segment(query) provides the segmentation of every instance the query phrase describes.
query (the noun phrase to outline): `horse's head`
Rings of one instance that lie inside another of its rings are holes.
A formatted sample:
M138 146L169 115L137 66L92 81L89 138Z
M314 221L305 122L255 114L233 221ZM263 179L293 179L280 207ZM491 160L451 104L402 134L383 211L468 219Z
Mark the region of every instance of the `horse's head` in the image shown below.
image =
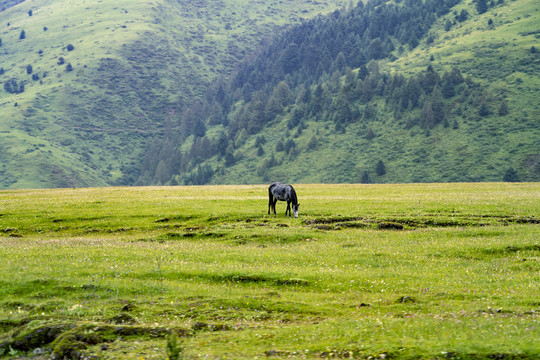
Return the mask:
M298 218L299 204L293 204L292 208L293 212L295 218Z

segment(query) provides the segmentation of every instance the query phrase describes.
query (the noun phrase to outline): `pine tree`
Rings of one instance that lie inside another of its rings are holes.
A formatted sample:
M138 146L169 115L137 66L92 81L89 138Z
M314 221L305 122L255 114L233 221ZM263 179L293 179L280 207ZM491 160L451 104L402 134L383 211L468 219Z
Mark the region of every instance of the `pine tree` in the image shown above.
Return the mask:
M381 160L380 159L377 163L376 168L376 173L378 176L382 176L386 174L386 168L384 162Z
M307 145L308 150L315 150L318 146L318 140L316 136L317 135L313 135L309 141Z
M421 124L422 128L426 129L430 129L434 127L435 123L435 118L432 106L430 101L426 101L422 110L421 117Z
M488 9L488 5L487 0L476 0L476 8L479 14L481 14L485 13Z
M511 167L509 168L508 168L503 177L503 181L506 182L520 182L519 176L518 175L516 171Z
M264 155L265 153L263 148L261 144L259 144L257 148L257 156L259 156L259 157Z
M483 102L480 107L478 111L480 116L485 117L489 115L491 113L489 108L486 103L487 102Z
M225 157L225 165L226 167L230 167L234 165L236 161L235 157L234 156L234 148L231 146L233 145L229 145L226 150Z
M363 184L370 184L372 182L368 171L366 170L362 173L360 181Z
M498 114L501 116L505 116L509 114L509 110L506 101L502 101L502 102L498 110Z

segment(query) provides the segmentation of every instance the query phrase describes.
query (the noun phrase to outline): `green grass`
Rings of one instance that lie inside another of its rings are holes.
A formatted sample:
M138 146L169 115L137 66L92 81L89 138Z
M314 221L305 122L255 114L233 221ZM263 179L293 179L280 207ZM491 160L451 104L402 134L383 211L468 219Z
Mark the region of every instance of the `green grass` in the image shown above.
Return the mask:
M104 358L129 359L165 359L169 333L176 334L184 358L251 358L271 356L277 358L353 357L358 358L536 358L540 353L538 343L540 227L540 186L536 183L510 184L469 184L347 185L296 185L301 206L299 219L284 217L285 204L278 204L278 216L267 216L267 186L233 186L112 188L0 191L0 334L4 357L18 357L39 347L60 356L72 349Z

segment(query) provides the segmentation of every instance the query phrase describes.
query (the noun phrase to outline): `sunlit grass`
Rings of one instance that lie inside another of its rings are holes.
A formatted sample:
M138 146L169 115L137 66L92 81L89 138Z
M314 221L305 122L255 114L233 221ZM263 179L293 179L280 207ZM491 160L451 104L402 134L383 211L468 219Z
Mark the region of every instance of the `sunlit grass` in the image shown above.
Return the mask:
M267 185L72 189L0 192L0 322L7 341L17 330L59 323L72 325L81 332L91 323L115 358L164 358L166 337L152 334L164 327L183 336L180 342L188 358L318 357L322 356L422 358L468 357L487 358L496 354L534 359L540 352L538 345L539 240L540 186L536 184L411 184L407 185L295 185L301 205L300 219L284 217L285 204L278 203L278 216L267 216ZM104 326L132 327L138 333L123 340L106 332ZM87 344L85 352L103 355L101 347ZM53 348L48 342L39 347ZM103 340L112 336L114 343Z

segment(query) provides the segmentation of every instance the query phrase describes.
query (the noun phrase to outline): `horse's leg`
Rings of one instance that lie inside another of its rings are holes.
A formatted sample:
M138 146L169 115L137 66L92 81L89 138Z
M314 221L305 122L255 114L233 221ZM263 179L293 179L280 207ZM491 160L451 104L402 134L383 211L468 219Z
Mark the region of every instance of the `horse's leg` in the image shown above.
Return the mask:
M274 215L276 215L276 207L277 199L274 198L273 201L272 206Z
M291 215L291 208L290 206L291 202L289 201L287 201L287 208L285 213L286 217L288 212L290 218Z

